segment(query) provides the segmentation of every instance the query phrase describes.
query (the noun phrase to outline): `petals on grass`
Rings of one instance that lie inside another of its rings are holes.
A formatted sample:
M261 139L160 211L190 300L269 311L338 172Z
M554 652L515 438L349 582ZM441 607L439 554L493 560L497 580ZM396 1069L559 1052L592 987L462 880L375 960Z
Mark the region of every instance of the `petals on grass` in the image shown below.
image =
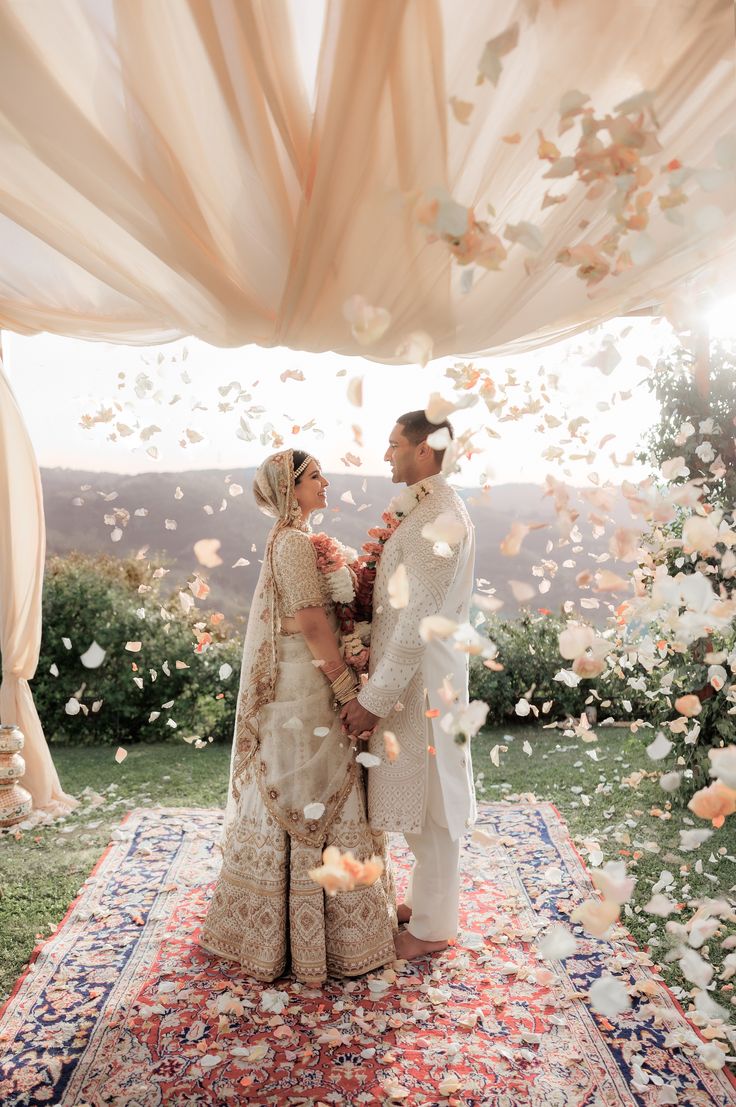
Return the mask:
M118 747L115 754L115 761L120 764L127 756L127 750L122 747Z

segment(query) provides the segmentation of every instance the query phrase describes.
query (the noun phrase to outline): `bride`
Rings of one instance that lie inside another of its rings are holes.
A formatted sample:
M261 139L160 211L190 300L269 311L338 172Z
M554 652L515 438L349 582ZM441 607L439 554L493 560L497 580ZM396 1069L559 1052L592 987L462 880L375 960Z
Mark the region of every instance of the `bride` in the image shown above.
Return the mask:
M323 983L329 973L353 977L395 960L393 937L395 905L384 834L373 834L367 823L363 782L352 740L343 734L336 711L357 694L357 679L343 659L328 583L318 568L309 522L310 514L326 505L326 481L316 460L301 451L286 449L270 457L257 470L253 489L258 506L276 519L267 541L263 564L250 611L244 649L222 845L223 863L198 941L208 952L239 963L245 974L270 983L290 968L299 981ZM351 851L359 861L377 854L384 862L383 876L374 883L328 896L308 874L322 864L322 850L328 845Z

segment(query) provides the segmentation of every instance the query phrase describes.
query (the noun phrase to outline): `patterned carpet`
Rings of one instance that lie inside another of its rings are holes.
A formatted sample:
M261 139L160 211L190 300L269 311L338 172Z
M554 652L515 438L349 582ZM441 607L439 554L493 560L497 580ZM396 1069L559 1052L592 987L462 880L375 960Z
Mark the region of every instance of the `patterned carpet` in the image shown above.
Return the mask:
M497 804L480 809L486 841L469 841L463 853L463 927L458 944L443 957L349 982L332 980L324 990L310 992L287 978L270 986L254 983L200 950L194 943L216 868L217 811L189 809L135 810L125 820L55 934L39 948L0 1016L0 1101L4 1107L39 1104L73 1107L191 1107L212 1104L354 1105L359 1104L568 1107L672 1103L694 1107L736 1104L736 1087L725 1072L712 1072L697 1061L692 1030L676 1003L621 930L612 942L580 937L577 953L562 963L539 961L533 947L537 933L592 893L589 879L554 806ZM632 1010L611 1019L595 1014L585 999L586 990L604 969L639 987ZM397 842L398 884L403 885L409 858Z

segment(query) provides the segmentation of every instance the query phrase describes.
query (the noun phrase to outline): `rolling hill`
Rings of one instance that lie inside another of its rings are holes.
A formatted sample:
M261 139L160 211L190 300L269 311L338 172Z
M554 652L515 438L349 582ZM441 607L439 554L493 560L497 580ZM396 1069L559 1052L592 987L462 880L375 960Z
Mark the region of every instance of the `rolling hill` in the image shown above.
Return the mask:
M73 551L165 559L171 570L165 581L168 588L180 587L197 569L212 587L208 602L237 621L246 614L271 520L258 511L250 493L254 469L231 472L213 470L142 474L133 476L53 468L42 470L49 556ZM611 526L604 537L593 538L587 518L589 507L574 488L571 492L582 536L577 545L560 545L553 504L541 485L502 484L485 493L470 489L461 491L477 529L476 576L490 582L505 603L504 614L511 617L520 610L508 583L509 578L530 583L537 589L541 579L531 570L545 559L559 563L548 590L530 601L529 606L558 610L564 600L578 596L574 578L583 568L596 568L593 558L605 553ZM359 549L368 528L374 525L396 489L387 478L355 474L330 474L329 505L320 528ZM518 556L509 559L501 554L498 547L514 521L548 523L527 537ZM203 570L195 558L192 546L201 538L219 539L223 565ZM612 513L619 525L631 520L625 504L619 496ZM610 560L605 565L625 574L627 568ZM344 503L340 497L351 491L355 504ZM563 560L574 560L574 566L562 567ZM234 567L240 558L250 563Z

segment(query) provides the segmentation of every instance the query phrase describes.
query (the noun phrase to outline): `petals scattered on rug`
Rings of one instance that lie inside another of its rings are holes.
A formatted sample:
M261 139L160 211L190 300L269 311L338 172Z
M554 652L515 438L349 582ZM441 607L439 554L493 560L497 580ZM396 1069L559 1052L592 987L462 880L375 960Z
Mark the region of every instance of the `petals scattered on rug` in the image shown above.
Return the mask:
M483 806L480 834L463 849L462 936L454 948L433 961L405 964L353 981L331 980L324 990L309 990L287 978L269 986L253 982L197 947L196 938L217 867L218 812L186 809L137 810L127 817L55 935L41 946L0 1016L0 1098L5 1107L50 1103L58 1107L111 1104L117 1107L234 1103L294 1105L425 1104L564 1107L641 1104L736 1105L736 1086L725 1071L707 1067L716 1062L648 963L619 929L611 942L590 938L568 922L570 909L593 894L592 884L556 810L550 804ZM590 986L610 973L633 994L632 1007L618 1015L597 1013L586 997ZM539 937L555 921L575 931L578 947L565 961L542 961L535 950ZM409 867L408 851L395 844L401 888Z

